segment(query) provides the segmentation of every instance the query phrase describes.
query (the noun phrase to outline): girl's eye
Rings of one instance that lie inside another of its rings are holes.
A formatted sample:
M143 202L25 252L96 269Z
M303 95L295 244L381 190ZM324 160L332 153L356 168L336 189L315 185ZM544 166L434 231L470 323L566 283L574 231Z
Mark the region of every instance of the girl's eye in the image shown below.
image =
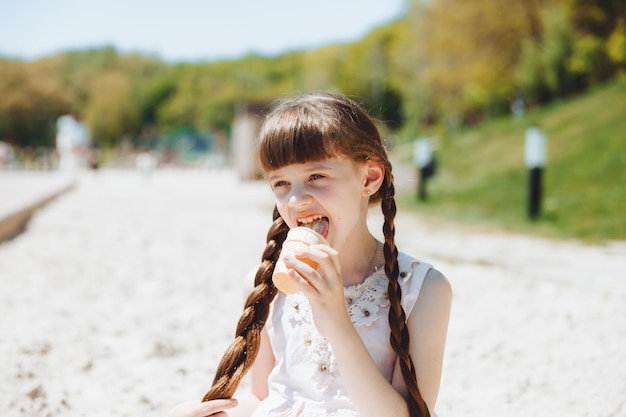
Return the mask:
M286 181L277 181L271 186L274 188L285 186L288 184Z
M325 178L325 176L321 174L314 174L310 176L311 180L316 180Z

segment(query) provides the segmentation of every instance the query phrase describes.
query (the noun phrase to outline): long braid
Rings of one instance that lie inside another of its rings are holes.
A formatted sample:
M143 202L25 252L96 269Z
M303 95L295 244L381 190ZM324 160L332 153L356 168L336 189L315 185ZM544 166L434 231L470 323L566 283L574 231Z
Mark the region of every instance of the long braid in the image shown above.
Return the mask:
M419 391L417 384L415 367L409 353L409 332L406 322L406 315L401 304L402 292L398 279L399 274L398 257L398 252L395 242L395 227L394 222L396 213L395 192L391 170L391 166L387 164L385 178L379 192L382 198L381 207L384 217L383 231L384 239L385 272L389 280L388 293L390 303L389 322L391 330L390 343L394 351L398 356L402 373L409 395L407 401L411 417L430 417L429 411Z
M216 399L229 398L233 396L242 378L250 368L258 353L261 337L261 332L268 318L270 303L278 292L271 279L275 264L288 231L288 227L274 207L273 217L274 221L267 234L267 244L262 257L262 262L256 273L254 289L248 297L246 301L243 313L237 325L235 339L225 352L217 368L212 387L204 396L202 402Z

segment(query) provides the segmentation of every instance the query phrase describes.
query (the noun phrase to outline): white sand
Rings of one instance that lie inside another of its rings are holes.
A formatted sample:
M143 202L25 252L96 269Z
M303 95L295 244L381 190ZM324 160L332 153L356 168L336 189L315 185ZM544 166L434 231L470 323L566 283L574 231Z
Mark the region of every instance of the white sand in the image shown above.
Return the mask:
M240 278L259 261L271 216L272 200L265 183L238 183L230 172L158 171L149 180L134 172L105 171L83 178L79 187L47 206L33 219L26 233L0 247L0 416L115 416L164 415L170 407L181 400L199 399L210 386L215 366L232 337L241 307ZM399 248L434 264L451 280L455 295L438 410L439 416L625 416L626 408L626 243L597 247L501 234L490 234L422 224L417 217L402 212L396 221ZM377 226L381 218L375 213L371 223Z

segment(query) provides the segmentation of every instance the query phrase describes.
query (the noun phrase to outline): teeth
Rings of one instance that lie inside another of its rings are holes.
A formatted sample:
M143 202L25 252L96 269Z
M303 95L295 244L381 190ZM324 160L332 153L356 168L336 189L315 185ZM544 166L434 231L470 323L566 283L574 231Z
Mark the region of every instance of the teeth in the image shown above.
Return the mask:
M298 223L303 224L308 224L318 220L322 218L324 216L319 215L315 215L310 217L298 219Z

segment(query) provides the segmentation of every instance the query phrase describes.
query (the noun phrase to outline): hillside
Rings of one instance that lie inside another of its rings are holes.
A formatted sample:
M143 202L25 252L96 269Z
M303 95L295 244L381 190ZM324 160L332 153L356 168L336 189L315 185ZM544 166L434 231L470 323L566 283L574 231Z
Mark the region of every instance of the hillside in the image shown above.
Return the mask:
M485 123L480 127L448 136L439 136L433 140L439 164L437 175L428 183L428 201L419 203L414 194L400 196L401 206L430 217L467 224L559 238L573 238L596 242L626 239L626 79L605 85L580 96L529 111L521 118L507 117ZM539 218L531 222L526 216L527 170L524 165L524 131L530 124L537 124L546 132L548 139L548 160L544 173L544 188L543 209ZM397 146L394 153L410 164L411 144Z

